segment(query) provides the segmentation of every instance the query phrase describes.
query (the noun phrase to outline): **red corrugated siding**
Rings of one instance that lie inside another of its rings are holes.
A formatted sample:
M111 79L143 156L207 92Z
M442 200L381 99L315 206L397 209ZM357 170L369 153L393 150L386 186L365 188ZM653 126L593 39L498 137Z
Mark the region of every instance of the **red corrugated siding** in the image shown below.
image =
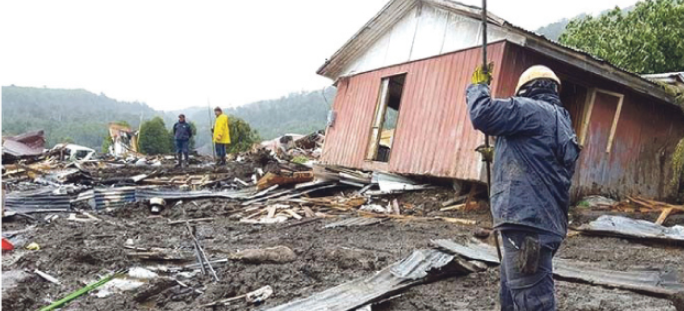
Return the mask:
M327 129L326 140L322 160L326 163L357 168L387 169L392 172L456 178L467 180L481 180L481 164L479 155L473 150L484 141L482 134L474 130L468 116L465 101L465 90L473 70L481 63L481 51L478 47L368 72L340 80L334 106L337 116L334 126ZM388 164L366 161L365 156L381 78L399 73L407 73L395 136ZM496 63L501 64L505 42L490 44L487 56ZM494 73L495 78L499 71L496 67ZM492 89L497 87L496 77Z
M605 152L615 109L615 98L598 92L586 137L585 146L580 159L572 192L575 199L592 194L609 194L619 196L637 194L660 199L664 199L672 195L672 190L667 185L672 176L671 168L671 156L677 141L684 136L684 116L679 109L654 99L641 96L627 89L564 63L556 62L542 55L509 43L506 48L499 88L496 93L506 97L513 94L519 75L531 65L542 64L550 67L562 77L569 77L576 83L588 87L594 87L624 94L625 97L611 152ZM573 123L578 125L581 117L582 107L576 107L584 103L581 99L565 103L573 118Z

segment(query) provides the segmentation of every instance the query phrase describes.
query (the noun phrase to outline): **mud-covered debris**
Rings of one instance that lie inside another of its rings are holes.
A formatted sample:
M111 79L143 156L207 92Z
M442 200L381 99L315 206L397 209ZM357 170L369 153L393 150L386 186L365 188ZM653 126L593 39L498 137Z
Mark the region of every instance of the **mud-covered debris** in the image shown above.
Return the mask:
M473 230L473 236L478 237L476 238L484 239L489 237L491 233L491 230L486 229L479 227L478 227Z
M293 250L285 246L276 246L276 247L261 249L249 249L234 253L229 255L229 259L238 260L248 263L252 263L256 264L261 263L286 263L294 261L297 257Z
M176 281L168 278L159 278L139 288L133 297L135 302L142 303L157 295L161 293L172 286L176 285Z
M676 309L676 311L684 311L684 291L672 295L671 299Z
M268 285L247 294L245 298L248 303L254 304L258 304L263 302L264 301L273 294L273 289Z

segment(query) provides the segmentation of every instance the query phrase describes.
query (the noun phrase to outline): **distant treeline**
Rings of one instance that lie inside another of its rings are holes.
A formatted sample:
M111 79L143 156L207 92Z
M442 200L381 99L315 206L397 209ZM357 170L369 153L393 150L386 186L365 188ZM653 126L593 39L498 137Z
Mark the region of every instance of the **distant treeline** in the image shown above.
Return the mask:
M107 133L107 125L111 122L125 121L137 129L142 114L146 120L159 116L165 121L165 125L170 128L176 120L178 112L184 112L189 120L197 125L198 132L196 146L200 147L210 143L208 107L197 107L172 111L158 111L141 102L123 102L110 98L103 94L95 94L82 89L58 89L11 86L3 86L2 91L2 136L13 135L34 130L44 129L49 147L61 142L75 143L100 150ZM243 119L265 139L271 139L286 133L297 133L306 134L324 128L327 114L335 95L335 88L329 87L324 90L292 93L277 99L260 101L225 110L226 113Z

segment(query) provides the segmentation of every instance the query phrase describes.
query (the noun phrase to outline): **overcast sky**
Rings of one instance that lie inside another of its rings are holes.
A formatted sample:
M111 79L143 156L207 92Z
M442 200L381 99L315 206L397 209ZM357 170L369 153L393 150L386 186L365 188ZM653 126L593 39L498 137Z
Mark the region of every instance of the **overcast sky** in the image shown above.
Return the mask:
M226 1L69 1L39 0L35 1L3 1L0 5L0 37L3 43L0 52L0 84L60 88L82 88L120 100L145 102L156 109L167 110L206 105L209 98L212 105L235 106L262 99L276 98L295 91L318 89L331 84L330 80L316 75L315 70L364 24L383 7L388 0L292 0ZM535 0L489 0L488 10L512 23L532 30L565 17L571 17L584 12L593 14L617 6L624 7L634 4L637 0L585 0L563 1ZM480 6L481 0L466 0L461 2Z

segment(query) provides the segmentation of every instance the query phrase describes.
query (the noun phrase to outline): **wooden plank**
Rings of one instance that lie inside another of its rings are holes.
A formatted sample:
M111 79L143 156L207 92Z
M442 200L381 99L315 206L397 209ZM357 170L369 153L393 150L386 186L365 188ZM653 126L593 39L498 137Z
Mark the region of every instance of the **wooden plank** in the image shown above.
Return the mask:
M288 209L284 210L284 211L293 217L298 220L303 218L301 217L303 216L301 216L295 212L291 209Z
M582 127L582 131L579 144L583 147L585 142L589 126L592 112L595 100L596 94L596 88L592 88L588 90L587 98L587 102L585 103L586 111L585 115L583 119Z
M440 211L447 211L454 210L458 210L466 206L466 203L462 203L464 204L459 204L447 207L441 208Z
M618 105L612 122L611 129L608 142L606 149L606 153L610 153L612 146L614 137L617 127L622 108L623 103L624 99L624 95L608 91L600 90L597 91L610 95L618 97L619 99Z
M659 225L662 225L666 219L673 210L673 208L664 208L662 212L658 218L655 223Z

